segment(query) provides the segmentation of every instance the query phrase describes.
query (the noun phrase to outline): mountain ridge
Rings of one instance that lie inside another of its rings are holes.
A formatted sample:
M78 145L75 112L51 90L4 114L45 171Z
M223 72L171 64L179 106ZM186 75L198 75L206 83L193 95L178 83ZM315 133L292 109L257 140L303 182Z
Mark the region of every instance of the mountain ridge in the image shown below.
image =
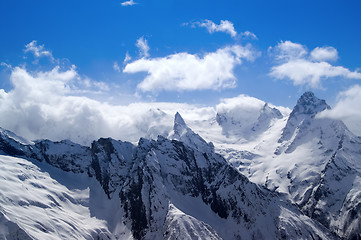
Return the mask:
M340 238L350 239L359 237L361 203L356 198L361 195L361 187L356 183L361 178L357 154L361 152L361 141L350 132L342 122L326 119L319 119L314 116L323 109L328 109L327 103L317 98L311 93L305 93L300 99L286 122L284 116L276 109L264 104L262 108L272 120L275 127L286 126L267 141L276 140L271 145L266 142L258 144L258 149L262 149L262 144L269 145L267 149L278 146L267 158L261 150L256 154L252 153L254 149L245 150L227 160L218 153L218 147L206 141L189 127L179 113L175 114L173 130L167 137L160 136L156 139L141 138L137 145L108 138L100 138L87 147L68 141L53 142L49 140L42 140L28 142L9 132L4 131L0 132L0 150L3 154L20 157L25 160L45 162L68 173L85 176L90 179L95 179L101 188L104 201L111 201L117 212L113 217L103 214L96 214L107 223L105 238L153 239L200 238L208 237L212 239L270 239L306 238L337 239L336 233ZM284 138L280 141L286 128L293 129L291 138ZM258 117L265 126L271 126L268 117ZM270 129L262 129L261 134L269 134ZM97 204L94 195L88 199ZM241 161L236 164L238 157ZM331 199L330 194L336 195ZM290 165L291 161L298 160ZM245 161L250 163L244 166ZM22 230L24 225L19 225Z

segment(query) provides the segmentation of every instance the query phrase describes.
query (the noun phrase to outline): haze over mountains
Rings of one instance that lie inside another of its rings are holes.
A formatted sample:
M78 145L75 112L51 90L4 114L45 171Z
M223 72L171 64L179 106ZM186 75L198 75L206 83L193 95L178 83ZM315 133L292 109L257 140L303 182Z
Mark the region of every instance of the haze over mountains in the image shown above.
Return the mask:
M150 109L135 125L131 125L134 135L128 135L134 143L108 138L101 138L86 146L66 140L56 142L48 140L26 140L2 128L0 132L1 170L0 187L0 238L11 239L224 239L361 239L361 138L350 132L342 121L319 117L321 112L330 108L324 100L320 100L311 92L306 92L299 99L292 111L246 96L241 96L233 102L225 102L217 107L217 112L206 110L203 119L193 119L190 113L185 121L178 112L174 117L161 109ZM134 144L136 137L140 139Z

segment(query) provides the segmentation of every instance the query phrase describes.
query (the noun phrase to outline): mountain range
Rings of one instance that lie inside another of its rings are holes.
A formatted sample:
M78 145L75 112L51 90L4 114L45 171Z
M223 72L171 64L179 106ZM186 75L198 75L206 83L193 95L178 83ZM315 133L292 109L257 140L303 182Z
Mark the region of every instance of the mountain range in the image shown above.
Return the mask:
M28 141L5 129L0 129L0 239L361 239L361 138L350 132L342 121L318 117L319 113L330 108L324 100L320 100L311 92L306 92L299 99L292 112L258 100L255 107L242 106L229 110L219 109L213 118L202 121L190 121L188 125L178 112L174 118L173 128L154 137L156 128L141 130L153 133L151 138L147 136L134 143L108 138L101 138L92 142L91 146L85 146L66 140L56 142L49 140ZM165 119L170 119L165 113L158 110L161 114Z

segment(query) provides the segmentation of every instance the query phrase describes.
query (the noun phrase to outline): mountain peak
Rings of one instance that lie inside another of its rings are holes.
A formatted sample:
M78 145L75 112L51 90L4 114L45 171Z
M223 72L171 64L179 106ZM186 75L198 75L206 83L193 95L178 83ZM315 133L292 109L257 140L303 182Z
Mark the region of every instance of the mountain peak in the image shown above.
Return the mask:
M320 99L315 96L313 92L309 91L307 91L299 98L296 105L293 110L291 114L291 116L297 113L298 114L316 115L318 113L326 109L330 109L330 107L326 102L325 100Z
M178 124L176 125L186 126L186 124L184 120L180 114L179 113L178 111L175 115L174 123L175 125Z
M299 98L296 105L293 109L289 117L286 125L283 130L281 138L280 137L279 142L282 142L286 140L290 140L297 129L301 129L301 125L303 125L303 131L305 131L304 128L308 129L308 125L313 121L316 115L326 109L330 109L330 107L325 100L320 99L315 96L313 92L307 91Z
M213 151L214 147L212 143L208 143L201 137L190 128L187 125L184 120L178 112L175 115L173 132L169 135L169 138L183 142L184 144L201 151L205 151L206 148L207 150L208 151Z
M188 129L187 125L181 115L177 112L175 115L174 121L174 125L173 130L176 135L181 136L186 132L188 131Z

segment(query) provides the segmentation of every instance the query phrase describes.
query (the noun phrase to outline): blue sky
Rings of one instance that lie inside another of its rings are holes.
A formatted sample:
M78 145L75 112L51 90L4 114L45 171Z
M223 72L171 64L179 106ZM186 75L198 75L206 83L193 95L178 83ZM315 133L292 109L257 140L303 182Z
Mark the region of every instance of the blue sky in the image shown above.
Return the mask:
M0 40L0 61L15 66L23 63L24 46L34 40L40 45L51 51L54 57L60 59L67 59L76 66L79 73L97 81L119 84L130 94L136 91L135 87L146 74L125 74L113 70L113 63L117 61L122 70L124 58L127 52L134 60L140 56L135 43L141 37L147 40L150 49L149 53L151 58L168 56L170 54L184 52L201 55L229 45L238 44L242 45L251 44L261 55L256 60L235 67L234 74L237 79L235 87L215 90L173 91L141 92L142 100L173 101L207 104L216 104L221 97L229 97L244 93L280 105L292 106L303 91L309 89L332 102L338 92L359 81L340 77L324 79L321 87L311 88L306 85L294 86L292 82L285 80L277 80L269 76L270 69L274 64L273 60L267 53L267 49L283 41L289 41L301 44L311 50L316 47L333 46L338 52L338 60L332 65L348 68L351 72L361 67L361 33L358 29L361 22L361 1L209 1L165 1L157 0L137 1L132 6L122 6L120 1L18 1L2 1L0 7L0 29L2 38ZM235 31L239 33L247 31L254 33L258 39L240 38L233 38L225 32L215 32L211 34L203 27L191 27L192 23L201 22L207 19L219 25L222 19L233 23ZM2 73L2 87L6 89L12 88L7 83L6 75Z
M19 84L11 76L23 69L36 79L39 73L50 77L63 72L74 73L72 81L64 83L64 94L82 96L102 102L125 105L134 102L173 102L214 106L223 98L229 98L244 94L275 104L292 108L301 94L308 89L337 109L331 115L337 118L354 118L361 109L346 112L341 109L348 109L361 100L361 43L361 0L343 1L268 1L264 0L248 1L227 0L223 1L163 0L105 1L24 1L0 1L0 89L4 94L13 91Z

